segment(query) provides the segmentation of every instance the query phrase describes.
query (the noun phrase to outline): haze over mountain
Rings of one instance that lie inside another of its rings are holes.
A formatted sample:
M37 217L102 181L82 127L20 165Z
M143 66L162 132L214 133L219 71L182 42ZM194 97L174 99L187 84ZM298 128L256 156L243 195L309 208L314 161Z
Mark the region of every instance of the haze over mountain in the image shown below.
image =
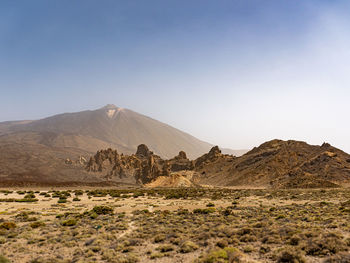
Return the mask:
M73 148L88 152L94 152L103 148L116 148L121 152L130 154L135 152L138 145L143 143L147 144L152 151L164 158L170 158L176 155L181 150L185 150L190 158L195 158L208 151L213 146L171 126L130 110L122 108L109 104L102 108L95 110L90 110L73 113L66 113L57 115L43 119L34 121L25 121L0 123L0 129L1 141L13 141L34 144L39 144L51 147ZM227 150L227 152L238 155L242 154L246 151L233 151Z
M349 184L350 177L350 155L325 143L321 146L313 146L304 142L275 140L267 142L239 157L221 153L219 147L211 145L166 124L127 109L120 108L113 105L107 105L103 108L73 113L65 113L34 121L20 121L0 123L0 177L3 184L15 184L29 182L49 184L56 183L99 183L146 184L150 186L192 186L197 185L274 187L278 188L321 187L335 187ZM229 152L238 155L244 152ZM97 150L97 155L91 158Z

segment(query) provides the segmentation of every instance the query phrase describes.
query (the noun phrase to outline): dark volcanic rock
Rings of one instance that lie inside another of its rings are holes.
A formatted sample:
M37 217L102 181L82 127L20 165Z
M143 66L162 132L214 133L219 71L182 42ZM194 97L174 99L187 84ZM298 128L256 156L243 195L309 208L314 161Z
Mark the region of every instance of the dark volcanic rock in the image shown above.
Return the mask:
M199 167L204 165L204 164L209 162L213 162L222 156L221 151L218 146L213 146L209 152L209 153L203 155L195 160L194 163L195 167Z
M136 156L143 157L148 157L152 154L148 148L145 144L140 144L142 145L139 145L137 149Z
M193 161L192 161L188 159L186 154L184 151L180 151L178 155L168 161L169 167L170 165L170 170L173 172L187 170L193 170L194 166Z
M185 152L184 151L180 151L178 155L179 156L177 156L174 158L181 159L187 159L187 156Z

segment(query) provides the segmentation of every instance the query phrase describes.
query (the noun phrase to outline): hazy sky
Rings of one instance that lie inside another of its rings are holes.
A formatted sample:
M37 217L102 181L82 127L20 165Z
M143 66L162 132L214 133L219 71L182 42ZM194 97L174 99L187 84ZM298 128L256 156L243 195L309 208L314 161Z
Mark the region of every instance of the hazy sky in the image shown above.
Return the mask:
M236 148L250 148L272 138L304 140L312 144L321 144L324 140L350 153L350 1L294 0L229 1L223 0L146 0L110 0L87 0L33 1L1 0L0 5L0 121L26 119L36 119L59 113L99 108L109 103L145 114L189 133L203 140L226 147Z

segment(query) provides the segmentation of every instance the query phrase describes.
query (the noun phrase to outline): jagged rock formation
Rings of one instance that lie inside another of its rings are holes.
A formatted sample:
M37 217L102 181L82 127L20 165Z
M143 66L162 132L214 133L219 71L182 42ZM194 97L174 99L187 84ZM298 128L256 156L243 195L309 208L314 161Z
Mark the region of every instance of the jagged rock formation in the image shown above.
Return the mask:
M136 153L130 156L121 154L121 155L115 150L110 149L98 151L93 157L91 157L86 166L86 170L89 172L102 175L104 179L116 181L126 181L144 185L152 183L151 185L168 186L191 186L198 177L195 171L195 162L188 159L186 154L184 151L180 151L178 155L173 158L168 160L164 160L160 157L149 150L145 144L142 144L137 147ZM211 151L210 153L208 158L213 158L212 156L214 151ZM206 157L202 157L202 159L206 159Z
M207 164L209 163L213 163L214 162L221 157L223 157L221 151L218 146L214 146L209 152L210 153L204 154L204 155L200 157L195 160L195 166L198 168L202 167Z
M174 158L167 161L166 162L169 167L170 171L175 172L185 170L193 170L194 168L194 162L188 159L186 154L184 151L180 151L178 155L174 157Z
M97 173L103 173L105 179L133 183L145 184L162 175L168 175L168 173L162 170L168 168L164 166L165 161L150 151L146 145L143 144L138 146L136 154L128 156L129 155L120 154L115 150L110 149L98 151L88 162L86 168L87 171Z
M129 156L121 155L110 149L98 152L88 163L87 167L88 171L103 173L108 180L114 180L128 178L136 183L145 185L149 187L162 186L192 186L200 184L205 185L228 186L291 188L337 187L350 182L350 156L326 143L321 146L313 146L303 142L274 140L265 143L240 157L222 154L219 147L215 146L206 154L192 161L188 159L186 153L182 151L172 159L164 160L153 153L143 144L138 147L136 154Z
M137 147L136 156L141 157L148 157L154 153L152 152L151 152L145 144L142 144Z

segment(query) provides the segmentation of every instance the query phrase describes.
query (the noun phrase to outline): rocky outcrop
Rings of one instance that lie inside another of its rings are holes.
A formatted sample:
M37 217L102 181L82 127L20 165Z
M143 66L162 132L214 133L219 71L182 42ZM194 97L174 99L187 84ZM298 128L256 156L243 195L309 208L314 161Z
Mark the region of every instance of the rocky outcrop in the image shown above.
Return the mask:
M102 174L105 179L113 181L119 181L124 179L128 179L128 181L142 184L150 182L159 176L169 174L163 169L168 170L164 160L163 160L148 149L146 145L143 144L138 146L136 154L130 156L126 155L120 154L115 150L110 149L98 151L89 161L86 166L86 170L90 172Z
M148 157L154 153L152 152L151 152L145 144L142 144L137 147L136 156L141 157L141 158L144 157Z
M142 144L137 147L136 153L132 155L127 155L119 154L116 150L108 149L99 151L93 156L89 160L86 165L86 170L91 173L98 174L108 181L128 181L143 185L148 184L155 181L157 178L162 177L162 182L174 182L174 187L176 182L186 182L190 179L178 179L189 171L191 175L195 172L195 162L188 159L186 154L184 151L180 151L178 155L171 159L165 160L154 154L145 144ZM219 147L214 148L203 159L211 160L220 153ZM163 178L178 178L175 180L168 181Z
M70 165L83 166L87 164L87 160L84 158L86 157L80 156L79 157L77 160L73 161L72 159L68 158L66 158L65 163L65 164Z
M194 163L195 167L199 168L200 167L201 167L207 163L213 162L219 158L223 156L221 152L221 151L218 146L213 146L209 152L209 153L203 155L195 160Z
M161 186L198 185L261 187L284 188L297 188L336 187L350 183L350 155L325 143L321 146L313 146L304 142L273 140L263 144L240 157L235 157L231 155L222 154L219 147L215 146L209 152L194 160L188 159L186 153L182 151L172 159L164 160L150 151L146 145L139 145L135 154L128 156L123 154L119 155L117 151L110 149L99 151L89 161L86 166L87 171L98 174L111 181L126 180L142 185L153 186L157 185Z
M173 172L181 171L186 170L193 170L194 168L194 162L188 159L186 153L182 151L180 151L179 154L172 159L168 160L167 163L170 168L170 171Z

